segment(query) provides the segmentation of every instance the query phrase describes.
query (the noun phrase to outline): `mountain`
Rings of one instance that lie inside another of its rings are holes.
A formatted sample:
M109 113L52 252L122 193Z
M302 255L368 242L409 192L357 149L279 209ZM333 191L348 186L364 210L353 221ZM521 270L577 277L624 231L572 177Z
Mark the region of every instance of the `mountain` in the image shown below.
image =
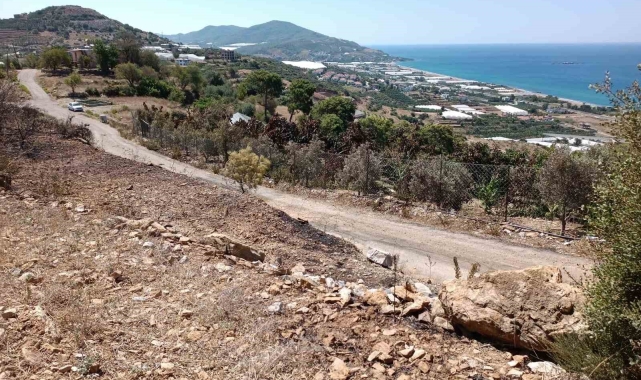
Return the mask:
M0 19L0 44L7 43L13 43L23 45L50 45L59 44L71 46L82 46L86 44L85 40L99 38L111 41L118 32L125 31L133 33L141 44L155 44L168 41L152 33L146 32L115 20L109 18L92 9L69 5L67 6L52 6L30 13L16 14L13 18L5 19Z
M347 61L388 61L393 59L381 51L364 47L354 42L327 36L299 26L289 22L279 21L271 21L266 23L245 28L236 26L208 26L198 31L181 34L163 36L173 41L190 44L198 44L204 47L210 46L221 47L236 44L253 44L250 46L242 46L237 49L238 53L263 56L283 60Z

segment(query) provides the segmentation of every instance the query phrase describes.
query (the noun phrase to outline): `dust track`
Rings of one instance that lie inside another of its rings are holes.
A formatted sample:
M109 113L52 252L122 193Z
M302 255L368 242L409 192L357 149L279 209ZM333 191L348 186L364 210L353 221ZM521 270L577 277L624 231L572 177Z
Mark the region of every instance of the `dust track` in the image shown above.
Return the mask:
M520 269L538 265L554 265L565 269L574 276L580 276L590 261L582 258L557 253L552 251L509 244L493 239L487 239L470 235L441 230L417 224L392 216L379 214L371 211L343 206L337 206L327 202L282 192L269 188L259 187L254 194L270 205L293 216L307 220L318 229L350 241L360 248L372 247L399 255L401 268L420 277L427 277L431 274L432 279L438 282L452 278L454 274L452 259L456 255L463 269L468 269L473 262L481 263L482 271L497 269ZM230 189L237 190L228 179L169 158L121 137L117 131L108 125L80 114L75 114L60 106L36 83L37 70L23 70L18 74L19 79L32 93L31 105L56 118L64 119L73 114L74 121L88 124L93 134L96 146L113 155L159 166L176 173L182 174ZM428 257L435 263L430 269Z

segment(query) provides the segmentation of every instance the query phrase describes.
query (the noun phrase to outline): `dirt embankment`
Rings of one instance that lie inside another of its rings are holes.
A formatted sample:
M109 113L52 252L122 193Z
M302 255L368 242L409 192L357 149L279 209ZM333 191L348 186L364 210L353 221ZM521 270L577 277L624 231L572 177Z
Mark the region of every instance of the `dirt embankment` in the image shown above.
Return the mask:
M399 319L377 313L375 308L354 301L343 307L326 297L337 289L322 277L362 283L369 287L391 286L392 273L369 264L353 246L299 222L256 199L150 166L115 157L77 142L63 141L51 136L38 140L35 158L21 158L16 161L20 168L11 191L0 191L0 315L0 379L51 379L91 377L113 378L282 379L339 379L368 377L379 379L439 378L467 378L476 374L497 380L510 371L511 354L416 321L415 317ZM300 262L309 274L321 276L321 285L310 288L245 262L225 257L201 244L201 238L213 233L224 234L266 253L267 267L289 269ZM128 222L147 218L157 223Z

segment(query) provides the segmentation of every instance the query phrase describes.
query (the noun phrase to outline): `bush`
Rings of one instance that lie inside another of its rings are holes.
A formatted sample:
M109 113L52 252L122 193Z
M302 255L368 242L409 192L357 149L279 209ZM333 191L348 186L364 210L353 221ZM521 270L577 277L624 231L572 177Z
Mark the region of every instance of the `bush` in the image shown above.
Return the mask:
M11 188L11 184L13 176L17 173L18 169L13 163L13 162L6 157L0 155L0 187L7 190Z
M409 191L415 199L422 201L429 201L435 203L441 208L459 210L463 204L472 199L472 194L473 178L467 169L461 164L436 160L417 160L411 168L411 177L409 185Z
M98 97L102 94L100 92L97 88L93 87L88 87L85 91L89 96Z
M375 183L380 178L381 172L381 159L371 150L367 144L363 144L345 159L343 170L338 175L339 182L345 187L357 190L359 194L363 193L367 194L375 189Z
M167 82L148 77L141 80L137 87L136 91L139 96L150 96L160 98L168 98L174 89L175 88L168 84Z
M256 188L262 181L264 176L269 169L271 163L264 157L254 154L250 146L239 151L230 153L228 161L226 165L226 175L239 183L240 189L244 194L246 185L249 188Z
M173 88L170 93L168 99L168 100L183 104L185 100L185 97L184 92L176 88Z

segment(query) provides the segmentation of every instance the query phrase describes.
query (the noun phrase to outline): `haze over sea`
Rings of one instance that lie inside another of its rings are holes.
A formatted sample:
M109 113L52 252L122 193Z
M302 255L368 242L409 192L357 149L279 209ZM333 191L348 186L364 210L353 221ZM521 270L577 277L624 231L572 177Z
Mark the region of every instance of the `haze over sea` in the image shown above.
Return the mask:
M641 62L641 44L498 44L496 45L412 45L372 46L394 56L413 59L413 61L401 62L401 65L432 72L467 79L504 85L594 104L609 105L606 97L588 88L591 83L602 82L606 71L610 72L615 88L627 87L636 79L641 78L637 65ZM562 64L569 61L575 64Z

